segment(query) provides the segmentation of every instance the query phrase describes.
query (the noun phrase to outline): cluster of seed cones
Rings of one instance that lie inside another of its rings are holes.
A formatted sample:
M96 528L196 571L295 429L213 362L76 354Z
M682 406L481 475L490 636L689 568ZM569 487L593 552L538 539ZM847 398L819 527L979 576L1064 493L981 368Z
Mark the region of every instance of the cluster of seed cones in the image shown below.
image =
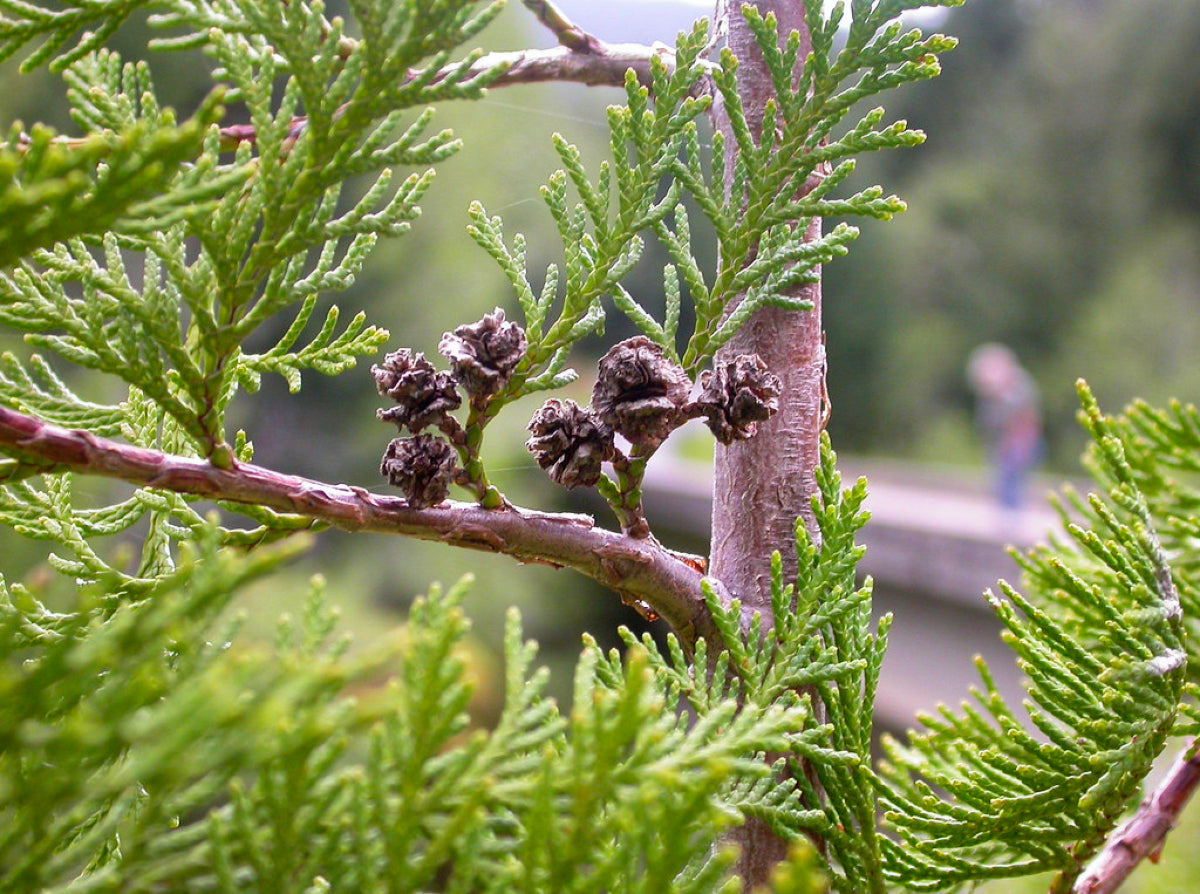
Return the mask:
M767 420L778 408L779 382L756 355L742 355L700 375L698 394L693 398L694 386L681 366L666 356L662 347L642 335L617 343L600 361L590 408L580 407L573 402L551 399L535 414L529 426L532 436L526 446L555 482L567 487L595 485L601 473L601 464L618 456L614 435L619 434L631 444L652 450L662 443L672 431L690 419L702 416L718 440L725 444L754 436L758 423Z
M684 422L701 416L721 444L748 438L777 410L780 384L757 355L740 355L702 373L695 386L682 367L651 339L639 335L616 344L600 361L590 406L582 407L570 400L550 399L535 413L529 425L527 448L555 482L567 488L597 485L604 463L624 459L615 439L619 435L647 456ZM483 406L507 385L526 352L527 341L524 331L497 309L475 323L462 326L442 338L438 351L452 363L449 371L439 370L421 354L402 348L371 369L380 393L396 402L377 414L410 435L390 442L380 470L416 509L440 504L459 473L456 460L467 441L461 425L452 414L461 406L464 393L474 406ZM435 428L443 437L421 432Z
M396 438L387 446L381 466L381 474L402 491L413 508L425 508L441 503L448 496L450 482L459 479L459 450L466 447L467 438L461 425L452 413L461 406L463 392L474 406L483 406L504 388L527 351L526 335L519 325L506 320L503 310L498 308L475 323L462 326L442 336L438 351L451 362L451 371L439 370L421 354L403 348L387 355L382 363L371 368L379 393L395 401L395 406L378 411L379 419L396 424L402 434L407 430L412 436ZM436 428L443 437L421 433L426 428Z

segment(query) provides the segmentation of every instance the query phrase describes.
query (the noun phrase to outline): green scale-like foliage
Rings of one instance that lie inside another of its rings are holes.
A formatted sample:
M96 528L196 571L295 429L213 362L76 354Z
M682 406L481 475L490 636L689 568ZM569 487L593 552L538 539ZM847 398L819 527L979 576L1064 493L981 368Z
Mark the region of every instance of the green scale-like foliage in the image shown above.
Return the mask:
M871 615L871 581L856 585L855 570L864 548L855 544L855 535L869 517L861 508L867 492L865 479L843 491L834 453L824 438L814 506L819 542L798 522L795 545L798 569L795 581L784 583L781 555L774 554L771 569L772 627L764 628L756 615L748 630L739 630L738 604L722 610L714 598L709 601L729 650L717 660L733 669L744 704L770 704L797 698L822 705L824 716L810 714L777 768L787 771L787 783L741 785L742 806L748 815L764 818L777 833L794 840L811 834L826 844L830 861L828 879L834 890L854 893L885 890L876 829L875 777L871 768L872 717L874 697L887 641L890 616L876 622ZM799 796L798 807L773 802L794 790Z
M1137 486L1113 424L1102 417L1087 391L1082 389L1086 423L1095 441L1094 464L1110 487L1108 500L1090 497L1089 525L1069 521L1070 544L1036 549L1022 559L1029 590L1027 596L1002 583L1002 596L988 595L1027 681L1026 719L1003 699L981 661L982 686L973 703L920 718L925 730L911 735L907 744L890 743L883 803L903 842L884 844L891 877L914 890L938 890L972 880L1057 870L1054 890L1065 891L1139 793L1141 784L1175 724L1187 677L1180 598L1147 501Z
M865 484L842 490L827 441L818 470L814 533L797 526L795 580L777 555L770 569L772 619L750 619L706 590L723 641L658 647L628 635L625 658L585 643L569 715L554 706L514 616L507 629L505 707L493 731L471 728L457 589L416 603L406 630L378 653L356 657L329 639L331 621L314 595L302 626L285 626L274 651L238 645L222 613L239 586L270 571L302 542L263 546L313 524L246 505L236 510L257 526L230 530L199 514L191 498L149 487L92 506L77 478L23 456L0 463L0 519L24 537L52 544L47 562L75 586L68 607L55 612L32 589L0 582L0 879L5 890L735 891L724 833L752 817L798 847L778 878L778 891L932 889L1051 869L1064 891L1131 802L1168 733L1196 731L1190 713L1177 722L1195 642L1200 424L1194 408L1133 408L1125 419L1106 420L1085 396L1096 473L1108 497L1074 501L1069 537L1023 557L1027 593L1005 586L992 601L1028 681L1027 718L1003 702L986 674L975 704L930 716L880 771L871 766L872 707L890 622L871 620L871 584L855 581ZM352 283L379 238L403 235L456 139L430 130L432 102L475 99L504 72L460 51L499 11L500 3L350 0L351 28L314 0L99 0L59 3L0 0L0 59L33 45L24 68L46 63L64 75L82 140L13 131L0 154L0 322L46 355L0 357L0 401L53 423L228 467L252 454L246 434L226 431L233 399L275 373L297 391L306 372L343 373L387 339L361 315L345 323L327 298ZM710 60L702 23L650 61L648 85L627 76L624 103L609 109L611 159L589 174L576 147L555 137L562 168L541 191L562 242L563 262L530 283L524 241L475 204L469 231L504 272L523 315L529 349L496 395L471 403L464 439L480 501L502 506L478 459L484 425L514 399L572 381L567 354L615 307L694 379L757 308L807 309L798 292L856 236L846 224L804 242L812 222L830 215L887 218L904 206L875 187L837 198L860 153L917 144L923 135L858 104L894 86L931 77L952 40L905 30L893 20L918 0L853 0L844 44L834 42L847 7L805 0L813 51L801 60L797 37L777 46L775 22L745 12L777 90L758 137L742 110L733 55ZM215 91L185 124L157 103L147 65L125 63L102 46L130 15L150 11L161 50L203 49L215 63ZM624 284L652 238L666 250L666 313L658 320ZM109 403L93 400L55 362L99 372L122 389ZM702 147L698 119L720 101L736 147ZM709 222L718 263L706 271L693 249L690 213ZM249 127L218 128L221 104L242 112ZM106 549L116 535L136 545L132 562ZM821 874L801 844L812 836L824 845ZM687 300L696 326L679 332Z
M94 47L91 35L73 47L70 35L91 14L115 26L127 10L118 4L89 5L59 16L27 4L7 7L7 54L38 33L54 34L27 62L40 63L52 49L68 85L73 117L91 137L69 142L36 128L28 140L13 138L0 157L8 186L2 200L6 272L0 273L0 320L36 349L125 383L128 396L109 405L84 400L63 382L43 356L3 356L0 394L8 405L55 423L179 454L207 456L219 464L252 456L248 438L226 432L225 415L238 390L257 390L264 373L280 374L296 392L306 370L334 376L379 350L388 335L358 314L347 323L327 298L352 284L378 237L404 234L419 212L417 203L432 182L433 168L458 148L450 133L429 134L431 101L479 96L493 73L468 75L475 54L450 65L450 53L490 21L498 7L478 4L359 4L361 36L352 42L318 4L261 3L156 5L159 26L184 32L158 42L167 50L201 44L217 63L217 90L193 120L177 127L173 112L158 106L148 68ZM86 580L115 574L137 589L170 569L171 543L192 538L204 522L183 497L142 489L116 506L77 508L68 482L21 481L3 492L4 512L22 534L59 541L66 550L58 569ZM128 530L148 515L152 522L134 575L110 567L88 541ZM312 525L248 507L241 511L263 527L226 533L227 543L255 542ZM215 127L223 103L244 109L254 140ZM40 468L10 463L2 471L7 480L30 479ZM253 353L242 346L269 324L276 336ZM346 183L368 178L354 202L343 201ZM409 77L423 63L440 76Z
M65 143L46 128L36 126L31 135L23 135L15 127L0 154L0 205L6 210L0 228L0 266L7 267L35 251L89 232L102 232L111 226L127 232L159 229L186 215L203 213L230 181L210 178L205 167L193 168L185 179L179 177L180 164L198 155L205 130L213 122L215 109L210 105L194 120L177 127L170 114L140 119L128 127ZM174 180L179 192L166 201L162 195Z
M1157 408L1140 401L1132 405L1122 416L1109 420L1109 450L1120 449L1128 462L1127 478L1115 480L1102 461L1104 449L1099 445L1093 447L1087 460L1088 468L1101 480L1140 493L1147 506L1181 600L1186 631L1185 646L1189 656L1189 681L1195 685L1200 667L1200 558L1195 547L1200 541L1200 413L1194 405L1175 401L1165 408Z
M252 560L233 560L210 525L199 555L140 595L113 600L102 589L74 612L53 613L21 586L6 587L0 595L3 653L27 659L4 665L5 710L0 715L7 837L0 838L5 890L57 889L87 867L78 883L86 890L249 890L308 889L421 891L440 879L449 891L716 891L728 884L733 851L713 847L725 831L748 815L763 818L785 836L829 832L850 879L870 878L870 813L869 705L883 647L870 634L869 590L852 585L863 483L841 496L829 451L822 472L824 549L800 534L804 592L833 598L798 597L795 584L784 585L778 555L773 567L773 603L784 623L770 633L738 630L738 609L710 601L733 648L719 653L703 642L694 664L672 637L666 654L629 634L625 659L587 643L576 673L573 710L565 718L545 695L546 672L531 672L536 647L522 640L515 612L507 624L505 708L492 731L472 730L466 713L470 690L458 649L468 624L457 606L462 587L417 602L403 631L373 654L351 657L330 636L332 621L314 590L302 628L282 627L275 651L240 647L221 616L242 582L263 575L294 551L256 551ZM822 809L804 808L805 784L780 783L764 753L803 758L821 768L822 778L852 781ZM855 714L843 728L815 721L799 687L811 687ZM386 672L391 683L355 701L341 696ZM805 891L810 859L798 850L790 886ZM366 759L353 760L352 743L369 729Z
M733 854L711 846L736 821L757 816L789 840L820 834L829 849L828 880L840 891L884 891L890 883L917 890L1082 859L1124 807L1174 718L1183 683L1175 613L1156 587L1153 541L1116 522L1094 572L1101 579L1138 569L1142 582L1120 581L1104 624L1059 624L1010 591L1027 616L1001 609L1029 675L1041 742L1025 731L990 688L984 701L997 726L975 710L930 721L931 732L892 752L897 764L880 778L870 766L871 711L889 623L871 621L869 587L854 584L865 482L843 492L826 444L815 505L823 545L797 528L797 579L785 584L778 554L771 568L773 627L742 626L740 610L709 598L728 650L701 641L691 662L672 637L665 653L627 633L627 658L587 645L575 676L574 710L564 718L544 695L545 671L530 673L534 652L512 615L506 639L505 709L492 732L472 731L465 713L470 692L456 647L467 627L454 592L416 604L406 631L379 654L352 659L327 642L331 621L313 600L304 629L283 628L277 653L243 652L214 621L240 582L267 571L287 554L260 552L248 563L221 556L215 529L203 540L209 552L135 597L105 598L106 586L74 612L53 613L20 586L3 591L4 653L25 660L4 665L3 755L9 888L54 888L88 865L80 883L90 888L268 890L287 877L291 889L423 890L435 878L452 890L713 891L725 884ZM1056 603L1082 619L1097 594L1083 583L1062 593ZM356 703L338 695L385 668L394 682ZM1078 643L1081 630L1104 629L1120 649L1085 651ZM904 850L875 831L878 806L913 845ZM350 759L355 731L370 729L366 760ZM827 794L818 800L798 761L813 770ZM907 773L915 772L956 797L950 802ZM809 710L814 693L825 708L821 719ZM1109 450L1113 470L1123 476L1120 453ZM1014 849L1036 859L1003 862Z
M705 712L697 724L672 709L679 691L663 684L662 667L681 677L688 669L638 646L623 661L588 644L576 673L574 710L565 718L544 694L547 673L530 669L537 648L522 639L516 613L508 619L504 710L492 731L472 729L466 711L471 696L460 646L468 624L458 607L462 586L415 603L407 627L369 655L349 655L315 589L300 626L284 623L274 650L239 645L222 613L241 584L268 571L295 549L257 552L251 561L222 556L210 531L205 548L144 596L113 609L102 598L69 613L53 613L18 585L0 589L0 645L9 659L0 665L0 884L6 890L256 890L516 891L712 892L726 884L733 853L713 846L746 804L790 817L795 794L751 795L771 774L758 752L788 750L807 712L800 703L739 706L722 677L693 693Z
M820 265L844 254L858 230L844 223L808 242L803 237L814 218L861 215L887 220L905 205L876 186L839 200L831 196L854 170L853 156L872 151L917 145L925 136L901 122L883 126L883 109L870 110L836 139L831 133L858 102L891 87L936 76L938 54L955 46L950 38L904 30L894 18L917 3L855 4L851 43L838 50L834 40L845 9L840 3L826 21L819 2L805 4L813 38L812 54L802 61L796 36L782 51L776 45L776 20L745 11L780 93L767 107L761 138L756 141L737 92L737 60L726 50L715 65L702 57L708 36L704 21L679 37L672 74L661 56L651 60L651 85L640 85L631 71L626 80L627 106L608 109L612 161L602 163L595 177L584 169L579 150L559 135L553 141L563 166L541 191L562 238L566 270L550 264L537 291L527 277L523 236L505 245L501 221L474 205L472 234L504 270L525 313L532 345L526 366L534 369L554 358L539 384L561 368L567 344L601 324L605 296L694 377L758 308L774 306L802 312L811 306L795 290L815 280ZM666 316L660 321L619 283L640 260L646 236L657 238L671 261L664 270ZM738 145L727 190L724 138L716 133L711 151L703 149L696 118L709 109L714 98L694 89L703 75L712 75L714 89L728 116ZM686 196L714 228L718 261L716 273L706 274L693 251ZM697 322L680 351L680 306L686 296ZM561 286L565 294L561 317L546 331L547 314ZM568 184L576 189L578 204L569 202Z

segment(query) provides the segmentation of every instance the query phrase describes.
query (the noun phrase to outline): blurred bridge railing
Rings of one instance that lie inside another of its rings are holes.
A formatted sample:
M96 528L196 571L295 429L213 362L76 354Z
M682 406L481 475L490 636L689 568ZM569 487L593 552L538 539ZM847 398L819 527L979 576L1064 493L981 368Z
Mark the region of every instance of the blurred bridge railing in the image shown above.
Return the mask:
M1016 709L1021 700L1018 669L999 638L1000 627L982 594L1003 578L1017 586L1020 572L1006 548L1030 546L1058 527L1057 518L1039 494L1032 494L1028 506L1017 514L1005 514L991 497L982 476L953 469L841 458L839 465L846 484L865 474L869 490L866 506L872 517L858 539L867 549L859 570L875 579L875 611L896 615L877 699L877 713L884 726L897 730L912 725L915 712L933 710L938 703L958 704L980 680L973 664L976 654L985 657L1005 695ZM672 546L706 553L711 511L711 470L707 465L681 460L666 453L649 465L645 491L646 508L657 532Z

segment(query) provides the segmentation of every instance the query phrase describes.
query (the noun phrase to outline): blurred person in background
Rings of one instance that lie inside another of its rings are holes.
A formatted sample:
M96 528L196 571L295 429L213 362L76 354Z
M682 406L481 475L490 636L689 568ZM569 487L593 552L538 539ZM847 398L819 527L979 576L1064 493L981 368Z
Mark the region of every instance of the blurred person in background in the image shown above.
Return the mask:
M967 379L976 396L976 415L993 470L995 495L1006 516L1013 516L1022 508L1028 478L1040 460L1042 452L1040 397L1036 384L1009 348L998 343L987 343L976 348L970 356L967 367Z

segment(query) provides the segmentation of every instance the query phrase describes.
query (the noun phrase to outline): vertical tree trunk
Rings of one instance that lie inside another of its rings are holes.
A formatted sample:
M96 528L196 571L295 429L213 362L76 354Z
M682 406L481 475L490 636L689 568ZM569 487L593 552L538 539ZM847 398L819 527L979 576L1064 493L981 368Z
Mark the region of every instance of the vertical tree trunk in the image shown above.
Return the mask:
M808 286L802 294L814 302L814 310L800 313L774 309L761 310L722 351L724 358L752 352L759 355L783 383L779 412L751 439L716 449L711 571L748 610L761 612L765 622L770 623L769 558L774 549L782 552L786 579L795 574L794 526L798 517L814 530L810 499L815 487L814 470L818 461L823 399L824 353L821 329L821 292L819 283ZM754 136L760 135L764 107L774 90L759 49L740 11L741 3L718 1L715 25L728 33L728 45L739 61L739 93ZM768 882L771 868L786 855L786 845L764 823L751 820L734 835L743 852L739 868L748 888ZM802 0L752 0L761 14L775 14L782 40L794 29L808 43ZM721 102L716 102L713 111L714 126L726 134L726 172L733 172L732 158L737 149ZM811 240L820 234L820 221L816 219L803 238ZM799 57L802 65L809 48L803 45Z

